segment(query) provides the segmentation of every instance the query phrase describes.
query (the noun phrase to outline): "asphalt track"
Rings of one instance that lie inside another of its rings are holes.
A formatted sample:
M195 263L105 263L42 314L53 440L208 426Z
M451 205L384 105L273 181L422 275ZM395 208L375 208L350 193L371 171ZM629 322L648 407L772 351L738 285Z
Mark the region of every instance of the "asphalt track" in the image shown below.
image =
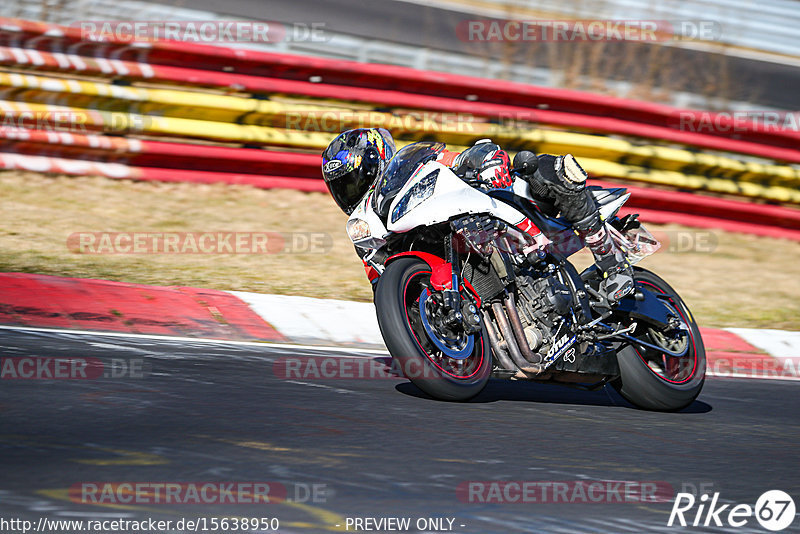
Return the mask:
M80 357L143 363L140 377L87 380L0 380L0 518L39 519L177 518L222 516L279 518L282 532L323 532L343 529L346 517L455 517L454 532L472 533L517 532L721 532L726 530L666 527L671 503L486 504L461 502L456 496L456 487L464 481L509 480L567 481L582 480L665 481L677 490L694 486L721 493L721 501L751 503L767 489L781 489L797 497L800 492L798 465L800 387L794 382L722 379L709 380L699 400L682 413L666 414L635 410L611 390L589 393L562 387L495 381L472 403L454 404L433 401L403 379L286 380L272 372L275 359L307 356L378 358L373 354L315 349L2 329L0 333L0 357ZM263 481L283 483L292 502L254 504L99 506L70 501L67 488L86 481L116 482ZM305 489L319 483L318 503L304 499ZM764 532L754 520L738 532Z

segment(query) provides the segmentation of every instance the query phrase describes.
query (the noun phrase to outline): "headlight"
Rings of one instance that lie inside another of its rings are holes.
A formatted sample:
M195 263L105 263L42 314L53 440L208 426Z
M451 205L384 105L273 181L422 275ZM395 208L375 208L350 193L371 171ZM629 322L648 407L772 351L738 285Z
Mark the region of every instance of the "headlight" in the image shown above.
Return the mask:
M370 237L371 233L369 224L365 221L361 219L353 219L348 221L346 226L347 232L352 242L357 242Z
M426 176L413 186L410 189L400 200L392 213L391 222L395 222L409 211L413 209L433 194L439 170L437 169Z

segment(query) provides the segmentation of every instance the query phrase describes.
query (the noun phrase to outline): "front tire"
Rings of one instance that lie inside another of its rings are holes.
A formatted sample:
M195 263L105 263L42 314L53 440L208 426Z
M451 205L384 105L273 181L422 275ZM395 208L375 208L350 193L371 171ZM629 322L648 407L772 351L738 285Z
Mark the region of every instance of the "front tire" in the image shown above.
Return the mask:
M656 274L644 269L636 268L634 276L636 285L659 295L677 312L689 332L688 349L685 356L678 358L671 358L662 353L641 347L627 346L617 353L620 372L620 377L613 382L613 387L628 401L640 408L659 411L677 411L690 405L697 397L703 387L706 369L706 354L698 326L693 316L684 302L674 289ZM642 329L636 336L653 336ZM648 342L653 343L658 338L647 338Z
M386 345L393 358L407 378L424 392L437 399L451 401L465 401L480 393L487 383L492 371L491 351L485 328L473 336L472 350L465 358L451 359L442 351L437 349L420 318L420 297L430 277L431 269L425 262L415 258L399 258L387 266L379 281L375 296L375 304L379 326Z

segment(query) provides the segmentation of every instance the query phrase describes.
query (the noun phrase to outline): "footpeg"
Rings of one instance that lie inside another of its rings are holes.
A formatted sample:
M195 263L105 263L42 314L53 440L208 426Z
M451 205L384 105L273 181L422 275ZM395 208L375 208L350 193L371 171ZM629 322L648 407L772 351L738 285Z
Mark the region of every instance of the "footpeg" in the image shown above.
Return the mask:
M607 334L599 335L595 340L600 341L619 335L625 335L629 334L634 331L637 327L637 323L633 322L631 325L625 328L617 330L613 332Z

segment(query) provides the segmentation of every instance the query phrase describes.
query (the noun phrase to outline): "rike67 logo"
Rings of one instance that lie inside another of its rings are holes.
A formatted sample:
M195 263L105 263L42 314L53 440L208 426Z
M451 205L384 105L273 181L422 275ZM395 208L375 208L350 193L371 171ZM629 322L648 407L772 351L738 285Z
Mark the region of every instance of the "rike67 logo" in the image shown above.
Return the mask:
M794 522L796 511L795 503L791 496L780 490L771 490L762 494L757 500L754 507L749 504L719 504L720 492L715 492L710 498L708 494L703 494L697 499L692 493L677 493L667 525L672 527L677 519L677 524L684 527L688 525L695 527L729 527L740 528L746 526L754 516L758 523L765 529L772 531L782 531L788 527Z

